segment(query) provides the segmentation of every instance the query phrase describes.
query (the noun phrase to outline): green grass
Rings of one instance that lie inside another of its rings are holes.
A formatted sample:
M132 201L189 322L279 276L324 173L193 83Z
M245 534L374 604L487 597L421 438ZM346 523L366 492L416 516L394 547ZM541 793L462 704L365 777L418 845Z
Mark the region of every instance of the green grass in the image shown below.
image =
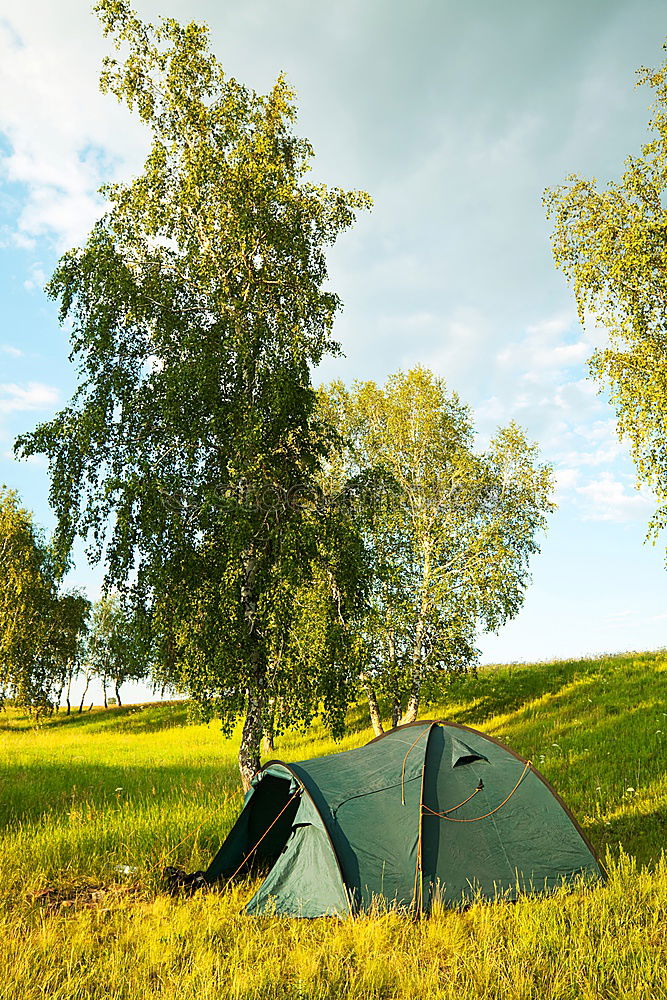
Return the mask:
M371 915L344 922L249 918L240 912L253 887L248 882L177 901L160 892L159 871L170 862L191 869L205 867L239 811L241 801L236 764L237 739L224 739L216 725L189 725L184 704L143 706L55 717L35 729L27 718L8 712L0 718L0 998L10 1000L98 998L257 998L509 998L667 998L667 864L661 854L667 842L667 653L484 669L477 677L455 678L435 705L425 707L421 715L462 721L497 737L534 762L564 798L607 863L611 877L607 885L509 905L479 903L464 913L443 910L416 924L396 913ZM351 713L349 736L335 746L320 729L281 736L275 755L295 760L360 745L370 738L362 706Z

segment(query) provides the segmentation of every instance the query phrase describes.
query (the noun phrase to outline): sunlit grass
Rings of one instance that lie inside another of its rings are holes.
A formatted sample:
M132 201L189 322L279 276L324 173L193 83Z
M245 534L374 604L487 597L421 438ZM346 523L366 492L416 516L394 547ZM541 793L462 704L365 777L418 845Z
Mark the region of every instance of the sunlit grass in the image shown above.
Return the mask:
M638 654L612 658L485 669L476 677L457 678L421 715L464 722L498 737L535 763L568 803L611 870L608 885L510 905L477 904L464 913L444 910L417 924L395 913L371 915L345 922L250 918L240 912L252 888L249 882L178 901L160 892L159 871L170 862L192 870L205 867L238 813L241 801L236 763L237 737L223 738L218 725L190 724L184 704L101 710L68 718L61 714L37 728L16 713L0 714L0 885L0 998L194 998L361 997L667 998L667 868L660 855L667 841L667 655ZM316 725L308 734L290 733L280 738L274 755L293 760L361 745L371 737L362 707L351 712L349 736L336 745Z

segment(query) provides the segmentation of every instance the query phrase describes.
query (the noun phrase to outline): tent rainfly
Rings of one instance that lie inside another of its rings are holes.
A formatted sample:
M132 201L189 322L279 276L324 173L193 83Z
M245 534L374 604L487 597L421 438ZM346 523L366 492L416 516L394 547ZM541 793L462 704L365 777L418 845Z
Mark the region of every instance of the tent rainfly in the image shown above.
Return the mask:
M298 763L268 762L255 776L238 819L206 872L184 877L193 887L234 877L258 861L268 868L267 876L246 907L247 913L274 913L301 917L344 916L365 911L374 905L402 907L416 913L428 912L436 899L449 906L464 905L476 898L512 900L520 892L543 893L582 876L586 881L605 877L592 846L556 792L530 763L489 736L458 724L423 720L391 731L360 748Z

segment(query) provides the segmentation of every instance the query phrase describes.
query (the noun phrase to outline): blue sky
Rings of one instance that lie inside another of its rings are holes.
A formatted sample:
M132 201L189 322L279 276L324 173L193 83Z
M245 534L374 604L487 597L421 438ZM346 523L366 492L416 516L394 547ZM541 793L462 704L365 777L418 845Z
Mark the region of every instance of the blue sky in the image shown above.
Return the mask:
M336 328L346 356L325 361L316 377L383 380L388 373L420 362L431 367L475 409L481 442L511 418L522 424L557 471L559 508L532 568L534 580L521 615L497 635L481 637L484 661L516 661L662 646L667 628L665 538L655 547L642 544L654 501L637 489L627 449L616 437L614 413L587 376L586 359L606 335L592 323L583 331L577 322L571 293L552 262L541 194L573 171L604 180L618 175L624 158L643 142L651 94L634 86L636 67L661 63L667 30L667 6L661 2L481 0L474 4L436 0L401 3L376 0L246 0L242 4L216 0L136 0L140 16L208 20L214 49L229 73L263 91L283 69L298 92L300 130L317 150L313 176L328 183L368 190L376 203L330 254L331 282L346 304ZM129 177L140 168L146 138L124 109L96 91L101 60L108 49L94 17L80 0L26 0L21 6L0 0L0 472L0 481L17 489L44 529L52 528L46 467L38 460L18 464L11 455L13 438L65 404L75 384L66 339L42 287L60 253L83 240L101 206L96 190L104 180ZM69 581L96 596L101 574L79 553Z

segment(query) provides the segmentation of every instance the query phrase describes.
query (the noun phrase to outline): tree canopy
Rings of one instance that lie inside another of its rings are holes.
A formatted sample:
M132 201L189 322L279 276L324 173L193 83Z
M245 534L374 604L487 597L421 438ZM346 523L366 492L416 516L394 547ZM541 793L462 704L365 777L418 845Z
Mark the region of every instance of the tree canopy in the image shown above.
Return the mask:
M667 522L667 323L664 312L667 293L667 208L667 63L655 70L639 69L639 83L654 89L654 101L649 126L652 136L637 155L628 155L621 177L600 188L596 180L571 175L563 185L544 192L547 214L554 222L552 245L555 262L572 284L580 319L598 321L609 333L609 344L595 351L590 360L590 371L608 390L618 418L618 436L629 441L639 480L651 487L660 503L648 529L653 537Z
M245 714L239 765L246 785L258 765L262 715L269 697L279 692L286 722L306 721L321 699L331 724L340 726L347 690L347 620L357 601L355 558L342 559L332 538L338 531L317 505L293 502L302 487L313 482L333 439L317 413L309 373L326 352L337 351L331 328L341 301L327 286L326 249L370 201L367 195L307 182L312 147L294 133L295 96L282 75L267 95L259 95L227 75L209 49L206 27L165 19L157 26L142 23L124 0L101 0L96 9L104 30L125 56L105 61L101 86L139 115L153 137L143 171L136 179L104 188L108 207L83 246L63 255L47 288L71 327L72 358L79 370L79 385L69 406L17 442L19 453L48 455L58 558L65 562L75 537L87 537L91 558L106 561L106 583L129 595L152 633L158 674L195 698L205 715L218 714L226 725Z
M424 680L469 667L477 658L476 640L480 630L495 630L519 612L529 580L529 560L539 549L539 537L553 508L551 467L539 462L537 449L515 423L499 430L484 452L474 448L475 431L470 409L429 370L419 367L391 376L383 387L371 381L356 383L351 390L336 382L321 392L321 404L328 418L336 421L347 450L329 469L330 489L342 490L356 516L371 559L373 585L367 613L359 625L365 665L362 675L376 731L381 729L375 695L378 690L394 699L393 723L415 721Z

